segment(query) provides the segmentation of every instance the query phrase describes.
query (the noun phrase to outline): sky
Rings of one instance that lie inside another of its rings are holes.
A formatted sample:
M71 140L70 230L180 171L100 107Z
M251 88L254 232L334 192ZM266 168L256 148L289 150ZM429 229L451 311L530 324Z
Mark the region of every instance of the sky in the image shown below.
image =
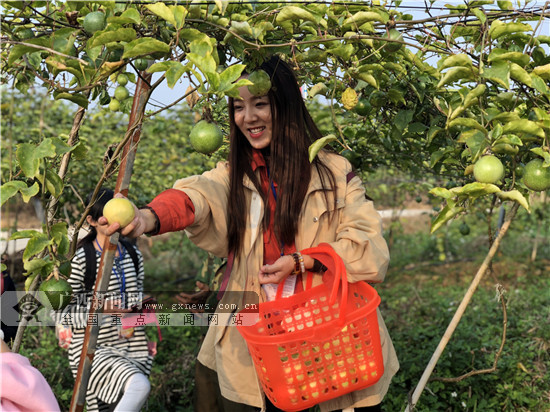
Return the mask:
M157 110L161 107L174 101L181 97L185 92L189 83L183 79L176 84L173 89L169 88L164 81L152 94L148 108L150 110ZM428 17L423 7L425 1L415 0L417 1L410 0L406 1L402 1L398 9L404 13L412 14L414 19L420 19ZM437 0L433 2L434 14L440 14L445 13L445 5L455 5L464 4L464 1L456 0L445 1L441 0ZM528 7L543 6L546 1L540 0L528 1L512 0L513 7ZM538 30L538 34L550 35L550 19L546 19ZM155 74L153 80L158 79L159 74Z

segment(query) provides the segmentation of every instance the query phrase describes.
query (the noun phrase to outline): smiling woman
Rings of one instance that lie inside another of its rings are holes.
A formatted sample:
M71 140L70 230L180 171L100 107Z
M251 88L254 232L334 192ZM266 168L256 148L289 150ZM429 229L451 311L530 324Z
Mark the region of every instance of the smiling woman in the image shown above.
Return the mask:
M196 245L219 257L228 257L228 263L220 285L220 307L235 306L240 308L274 299L279 285L284 297L300 293L310 284L321 285L325 267L305 250L324 243L328 244L345 263L348 282L382 282L389 262L388 248L382 234L381 219L348 161L327 147L310 160L308 149L312 143L323 137L306 107L293 70L283 58L276 55L264 61L256 71L262 70L272 84L265 94L257 95L246 86L238 87L239 96L228 98L228 111L230 124L228 161L219 163L216 168L200 175L180 179L169 189L156 196L121 233L125 236L136 237L144 233L155 234L184 230ZM277 412L277 399L259 383L247 344L236 327L209 328L198 356L199 371L207 376L206 381L219 383L219 397L225 410L256 411L261 408ZM320 403L322 411L353 407L359 410L379 411L381 402L393 376L399 367L393 344L379 314L384 371L378 382L368 387L349 387L345 395ZM118 230L117 226L108 226L103 216L97 222L108 231Z

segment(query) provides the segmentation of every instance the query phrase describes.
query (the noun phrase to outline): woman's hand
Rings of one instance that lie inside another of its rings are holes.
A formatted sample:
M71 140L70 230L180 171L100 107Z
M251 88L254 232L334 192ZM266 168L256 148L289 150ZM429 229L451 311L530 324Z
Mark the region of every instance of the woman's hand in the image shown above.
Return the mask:
M294 271L295 267L295 263L294 258L290 255L285 255L276 260L274 263L262 266L258 275L260 284L266 284L273 283L277 284L284 280L288 276Z
M128 225L121 229L120 224L118 223L109 224L106 218L102 215L98 220L99 227L103 228L107 236L110 236L119 230L122 236L130 238L136 238L151 231L155 228L156 218L150 210L146 209L139 209L132 203L134 209L135 215L134 219ZM120 198L124 198L123 194L117 193L114 197Z

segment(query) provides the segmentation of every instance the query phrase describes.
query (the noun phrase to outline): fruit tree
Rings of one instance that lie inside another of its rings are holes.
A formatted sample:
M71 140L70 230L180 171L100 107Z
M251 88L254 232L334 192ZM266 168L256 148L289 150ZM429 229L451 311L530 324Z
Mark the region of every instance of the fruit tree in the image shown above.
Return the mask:
M23 256L26 273L45 280L73 255L75 243L57 203L71 187L66 178L72 159L86 159L87 142L79 139L79 132L90 120L84 115L92 104L129 114L133 102L128 89L147 73L153 75L148 94L153 96L160 83L172 88L184 81L190 85L184 96L199 120L227 131L226 96L237 96L239 87L246 85L262 89L266 82L260 74L252 76L252 81L241 78L243 72L254 73L263 58L277 52L296 66L300 82L309 100L320 96L330 115L321 128L327 135L310 146L311 159L327 144L346 156L359 171L371 171L383 165L395 166L414 176L434 175L441 184L430 189L430 195L441 200L441 209L431 224L433 232L469 211L471 206L487 198L494 204L514 204L530 211L529 193L548 189L550 158L550 66L548 24L549 10L537 2L519 6L513 1L476 0L448 6L439 1L423 2L423 17L413 14L398 1L338 2L234 2L228 1L128 2L104 1L2 1L1 80L4 88L14 88L25 94L38 83L46 88L51 99L69 101L77 105L71 129L46 137L41 131L15 138L10 166L2 169L1 203L18 194L26 201L39 197L47 209L44 231L15 232L11 237L31 239ZM126 135L98 178L98 187L116 166ZM475 180L475 165L493 159L483 170L490 178ZM140 113L139 121L153 121L161 109ZM527 180L518 178L518 169L528 164ZM198 150L207 153L219 147L218 136L215 143ZM190 141L182 136L181 146L190 146Z

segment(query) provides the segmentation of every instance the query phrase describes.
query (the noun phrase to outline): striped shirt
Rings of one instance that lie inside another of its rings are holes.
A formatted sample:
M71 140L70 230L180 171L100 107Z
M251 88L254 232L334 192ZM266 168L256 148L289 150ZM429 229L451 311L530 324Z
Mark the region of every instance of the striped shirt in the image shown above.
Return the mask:
M129 332L121 327L120 322L114 314L103 314L96 349L93 360L86 398L88 412L108 410L107 404L112 404L118 401L129 377L136 373L150 374L152 363L152 357L149 353L144 326L135 327L132 336L128 338L122 337L120 333ZM86 266L84 249L79 247L72 261L72 271L68 281L73 289L73 300L62 312L57 314L57 323L70 324L72 328L72 340L68 350L69 363L74 377L76 377L84 340L85 330L88 319L88 308L90 299L85 299L85 276ZM122 276L125 280L125 289L128 300L128 306L137 302L143 289L144 272L142 254L137 250L139 261L139 273L136 274L133 261L129 253L119 244L123 255L115 258L106 296L121 297ZM101 253L96 251L96 272L99 267Z

